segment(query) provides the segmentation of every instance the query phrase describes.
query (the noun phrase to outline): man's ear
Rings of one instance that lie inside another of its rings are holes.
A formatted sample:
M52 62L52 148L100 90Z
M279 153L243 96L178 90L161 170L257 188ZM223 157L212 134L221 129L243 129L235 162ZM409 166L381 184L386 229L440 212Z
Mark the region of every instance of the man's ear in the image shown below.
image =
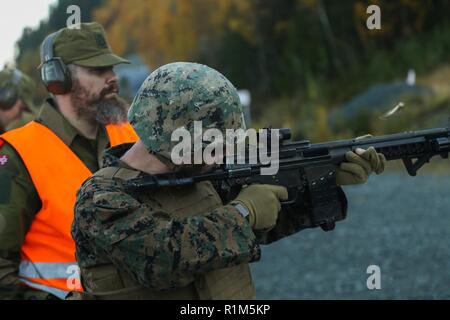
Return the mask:
M78 78L78 73L81 67L74 64L68 64L67 67L69 69L72 80L73 82L73 80Z

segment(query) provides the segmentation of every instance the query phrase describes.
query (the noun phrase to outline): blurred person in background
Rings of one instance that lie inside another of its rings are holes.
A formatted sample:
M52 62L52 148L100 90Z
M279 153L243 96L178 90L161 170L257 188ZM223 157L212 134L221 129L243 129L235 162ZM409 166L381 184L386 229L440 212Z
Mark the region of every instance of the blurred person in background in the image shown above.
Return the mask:
M12 129L17 128L33 120L38 113L38 109L34 103L33 98L35 94L36 85L32 79L17 69L5 69L0 72L0 134Z

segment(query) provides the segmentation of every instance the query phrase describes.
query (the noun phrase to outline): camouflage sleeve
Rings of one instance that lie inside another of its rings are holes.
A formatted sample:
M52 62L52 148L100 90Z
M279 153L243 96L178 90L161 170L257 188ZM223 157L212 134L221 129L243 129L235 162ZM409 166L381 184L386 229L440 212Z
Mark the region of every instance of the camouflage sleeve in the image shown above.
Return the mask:
M5 143L0 149L0 299L18 299L22 298L28 288L19 284L18 272L20 260L20 250L25 237L26 233L30 226L35 214L39 209L41 205L40 200L25 166L13 148Z
M155 290L162 290L185 286L194 281L196 275L216 269L252 262L260 259L260 249L248 223L233 206L222 206L205 215L186 218L174 218L165 212L152 210L150 203L142 204L122 190L120 185L109 179L110 183L106 183L105 179L94 176L87 181L78 192L72 234L76 243L78 261L82 270L92 252L104 253L117 268L134 275L141 284Z
M284 207L283 206L279 215L276 226L268 232L261 232L255 231L256 236L259 244L269 244L273 242L298 232L304 229L313 227L312 226L310 215L310 207L307 199L301 199L294 204ZM344 192L341 187L338 190L342 213L345 218L347 211L347 200Z

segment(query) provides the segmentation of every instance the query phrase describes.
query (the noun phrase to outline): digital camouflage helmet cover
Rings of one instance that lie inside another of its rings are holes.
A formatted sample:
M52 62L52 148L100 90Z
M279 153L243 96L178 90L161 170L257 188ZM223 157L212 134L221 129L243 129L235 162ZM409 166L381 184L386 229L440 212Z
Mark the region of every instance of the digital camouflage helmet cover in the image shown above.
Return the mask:
M171 141L171 137L174 130L184 127L194 137L194 121L201 121L203 130L211 128L218 128L224 135L226 129L236 129L241 128L245 129L245 125L240 100L236 89L229 80L217 71L205 65L186 62L177 62L162 66L151 73L142 85L133 101L128 114L129 121L142 141L150 152L170 159L172 149L179 141Z

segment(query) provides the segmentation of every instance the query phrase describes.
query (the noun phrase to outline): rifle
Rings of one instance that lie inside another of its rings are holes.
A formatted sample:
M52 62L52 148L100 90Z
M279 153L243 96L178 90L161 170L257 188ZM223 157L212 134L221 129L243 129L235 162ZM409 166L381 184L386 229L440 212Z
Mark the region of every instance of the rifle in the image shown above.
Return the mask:
M336 170L341 162L345 161L345 154L349 151L354 151L358 148L366 149L373 146L379 153L383 153L388 161L393 160L402 160L409 175L415 176L418 170L433 157L438 155L447 159L450 151L450 128L435 128L426 130L371 137L364 139L351 139L311 144L309 140L297 141L291 141L291 129L278 129L279 147L278 162L279 170L275 175L261 175L261 169L265 166L260 163L252 164L243 164L223 165L218 169L208 173L191 176L175 173L141 176L125 182L125 188L132 190L138 190L161 187L187 185L202 181L219 182L220 187L229 200L233 199L242 186L256 183L281 185L287 188L290 197L287 201L281 202L282 206L290 206L301 200L309 202L311 227L319 226L326 231L334 229L336 221L344 219L339 194L340 190L336 183Z

